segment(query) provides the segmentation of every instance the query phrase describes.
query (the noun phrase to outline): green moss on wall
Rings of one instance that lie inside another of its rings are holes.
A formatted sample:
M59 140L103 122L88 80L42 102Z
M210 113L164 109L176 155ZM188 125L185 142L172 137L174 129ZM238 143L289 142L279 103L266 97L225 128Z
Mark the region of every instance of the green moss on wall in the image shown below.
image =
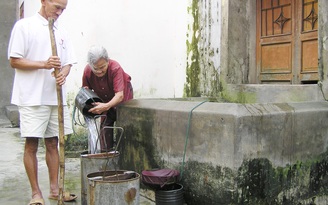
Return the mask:
M238 204L307 204L306 201L312 201L317 195L327 195L328 176L327 163L327 153L325 153L323 158L319 160L300 162L284 167L280 167L274 168L268 159L256 159L246 160L238 170Z
M184 174L182 179L182 183L186 185L184 186L185 194L185 199L188 205L197 204L229 204L233 196L233 192L230 191L234 189L234 177L235 175L231 169L218 166L214 166L208 163L203 163L195 161L189 161L184 168Z
M138 116L139 119L135 119L136 121L140 120L141 121L134 124L124 125L124 122L120 122L117 126L122 126L124 129L124 138L122 139L120 147L119 147L121 155L119 161L120 167L129 170L134 170L140 173L143 170L149 169L160 168L161 164L158 159L156 152L155 153L156 147L154 147L156 143L153 137L153 133L152 129L154 124L153 119L154 111L149 110L131 109L131 112L127 112L134 116ZM120 116L121 120L129 117L127 116Z
M256 103L256 99L257 99L256 93L240 92L227 93L229 92L227 90L223 90L225 91L222 91L221 95L224 100L228 102L237 103Z
M224 87L222 81L220 83L221 87L221 97L224 101L234 103L256 103L257 101L257 95L255 92L233 91L228 91L225 86L225 88L222 87Z
M201 95L199 85L200 82L199 77L200 72L199 57L199 52L198 48L199 36L197 33L199 32L199 21L198 4L198 0L193 0L190 8L188 8L189 13L191 13L193 20L192 28L188 28L191 30L191 41L187 40L186 42L187 50L187 55L190 60L187 59L186 74L186 82L184 88L184 97L200 97Z
M188 161L185 166L184 175L181 183L186 185L184 186L185 194L185 199L188 205L205 204L230 204L259 205L302 204L315 205L316 197L324 196L328 196L328 151L314 160L303 162L297 162L292 165L286 165L286 167L274 167L268 159L264 158L249 159L244 161L237 171L232 170L224 167L214 166L212 164L193 161Z
M213 61L215 57L210 54L207 58L203 59L201 59L202 61L202 69L200 79L202 96L213 97L220 97L221 93L220 94L221 89L220 82L220 76L218 70L219 69L215 67L215 63ZM213 50L213 48L210 48L210 45L207 46L209 47L202 50ZM201 54L201 56L206 56L206 52L205 54Z
M215 9L211 7L211 3L201 2L193 0L190 7L188 8L188 12L192 18L193 21L192 24L188 25L188 30L189 30L187 35L188 39L186 42L187 51L186 74L186 82L184 86L184 93L183 97L199 97L203 96L212 97L219 97L220 93L219 78L218 68L216 68L214 63L212 59L219 54L218 48L211 47L211 43L208 43L208 45L204 45L206 41L211 41L210 37L206 37L206 34L204 34L204 27L210 27L210 25L206 25L206 21L213 21L210 11L209 15L201 16L202 11L200 7L203 7L204 5L209 6L208 10Z
M328 198L328 151L318 156L313 156L308 160L300 161L280 167L276 167L274 162L266 158L244 159L239 167L226 167L222 164L218 165L210 162L204 163L204 161L188 161L184 164L183 175L180 182L184 187L184 194L187 205L200 204L246 204L244 205L263 204L300 204L304 205L315 204L319 204L316 199L324 197ZM167 152L163 151L163 144L159 147L158 143L161 136L156 133L161 128L154 119L159 119L159 114L156 110L137 108L138 104L136 103L130 106L124 107L124 112L119 111L119 126L125 127L125 136L120 147L120 169L134 170L139 173L146 169L163 168L167 167L178 169L176 166L181 165L182 161L178 162L180 156L172 156L168 159L164 157ZM193 153L192 159L202 159L208 157L202 153ZM233 166L237 166L234 155L227 157L227 164L233 164ZM291 160L298 154L299 150L288 150ZM291 109L287 104L283 104L280 108L287 111ZM266 121L261 122L265 128ZM171 163L175 166L166 166ZM164 126L166 128L172 129L172 127ZM166 121L165 117L160 119ZM169 146L174 142L166 144ZM277 156L270 156L271 159ZM190 146L195 145L190 142ZM170 138L162 138L165 140Z

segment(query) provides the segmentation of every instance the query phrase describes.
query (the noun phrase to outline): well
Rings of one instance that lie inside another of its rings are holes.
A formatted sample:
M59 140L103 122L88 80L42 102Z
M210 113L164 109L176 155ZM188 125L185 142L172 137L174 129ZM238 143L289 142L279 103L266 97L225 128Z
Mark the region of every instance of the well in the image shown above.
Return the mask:
M315 204L319 204L319 197L327 199L327 190L328 174L327 169L328 149L328 102L270 103L224 103L206 102L198 106L203 101L182 101L147 99L137 99L127 102L118 108L118 125L127 128L125 134L126 138L121 145L124 152L120 157L120 166L139 172L146 169L152 169L162 166L181 170L181 177L184 188L184 199L187 204L240 204L241 202L251 204L270 204L274 203L309 204L314 199Z

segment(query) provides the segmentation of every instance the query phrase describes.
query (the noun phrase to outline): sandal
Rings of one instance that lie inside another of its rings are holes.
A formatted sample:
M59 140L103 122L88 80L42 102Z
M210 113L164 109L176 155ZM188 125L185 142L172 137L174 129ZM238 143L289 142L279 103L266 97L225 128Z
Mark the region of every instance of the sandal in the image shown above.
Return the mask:
M63 195L63 201L66 202L74 201L77 197L76 195L68 192L64 192ZM49 195L49 196L48 198L52 200L58 200L58 195Z
M40 199L31 199L28 205L44 205L45 203L43 198L38 198Z

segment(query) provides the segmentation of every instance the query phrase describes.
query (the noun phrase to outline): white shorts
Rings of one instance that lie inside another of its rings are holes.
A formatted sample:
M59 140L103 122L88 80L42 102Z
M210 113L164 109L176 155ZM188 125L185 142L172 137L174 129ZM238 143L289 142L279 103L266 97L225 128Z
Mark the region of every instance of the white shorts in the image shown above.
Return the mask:
M20 125L21 137L29 137L48 138L52 137L59 136L58 110L58 106L18 106L20 117ZM67 106L64 106L64 134L67 135L73 133L71 119L69 111Z

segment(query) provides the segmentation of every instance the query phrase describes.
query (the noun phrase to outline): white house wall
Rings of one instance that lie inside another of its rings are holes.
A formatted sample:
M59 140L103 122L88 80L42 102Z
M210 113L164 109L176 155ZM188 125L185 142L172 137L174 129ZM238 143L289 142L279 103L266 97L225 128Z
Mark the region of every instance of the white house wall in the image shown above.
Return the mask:
M182 97L186 74L186 63L187 55L186 46L188 23L190 20L188 14L189 1L187 0L119 0L69 0L68 5L66 9L58 21L64 24L71 37L78 60L78 64L74 65L69 76L68 89L70 96L74 97L81 85L81 80L83 69L86 64L86 56L88 49L91 45L97 44L105 46L108 50L110 57L118 61L127 73L131 75L135 94L135 98L160 98ZM40 7L40 1L30 0L25 0L25 18L36 13Z

